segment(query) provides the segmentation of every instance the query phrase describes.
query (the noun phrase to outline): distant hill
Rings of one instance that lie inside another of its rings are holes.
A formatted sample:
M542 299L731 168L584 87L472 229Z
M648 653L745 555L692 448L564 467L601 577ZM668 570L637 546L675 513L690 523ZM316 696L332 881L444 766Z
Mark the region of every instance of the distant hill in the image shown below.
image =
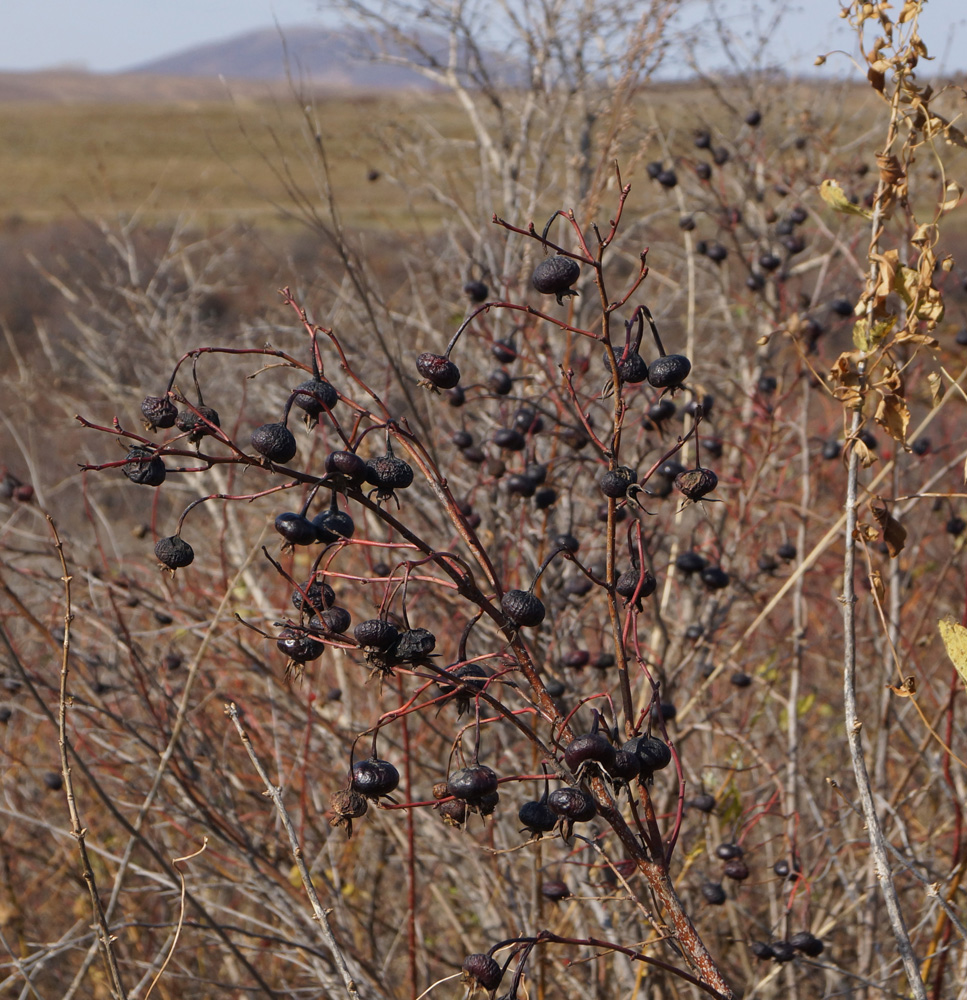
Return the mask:
M429 89L433 86L425 77L409 69L379 61L376 57L376 45L370 35L358 29L333 29L293 26L281 29L265 29L194 47L129 69L128 73L200 78L224 76L229 79L275 81L285 79L288 70L295 79L304 79L315 88L346 90L390 90L404 88ZM445 39L428 35L421 39L423 47L434 57L443 60L447 52ZM509 68L506 60L494 54L492 66ZM505 82L510 82L511 73L504 73Z

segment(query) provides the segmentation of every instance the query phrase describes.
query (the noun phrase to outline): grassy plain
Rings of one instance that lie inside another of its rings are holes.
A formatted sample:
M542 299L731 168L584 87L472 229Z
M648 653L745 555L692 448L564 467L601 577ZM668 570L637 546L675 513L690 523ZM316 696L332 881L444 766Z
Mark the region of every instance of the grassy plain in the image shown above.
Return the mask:
M288 189L297 188L319 202L319 162L303 107L292 93L267 90L264 99L253 99L249 88L244 97L214 100L207 90L199 100L104 100L102 95L75 103L2 99L0 90L0 177L0 219L45 223L75 214L111 218L139 213L148 221L190 216L196 223L222 225L231 220L274 226L284 222L293 202ZM465 118L449 96L405 93L381 96L324 95L316 98L313 110L329 163L331 182L346 223L364 228L398 227L439 221L439 210L404 195L392 181L395 150L416 140L428 149L453 139L470 139ZM663 158L657 123L674 155L688 155L693 127L716 120L723 110L709 88L695 85L667 85L649 90L638 103L635 123L626 136L627 155L645 160ZM797 101L785 101L781 120L771 119L766 107L763 128L785 136L808 135L817 127L812 109L833 98L858 136L862 134L872 98L860 86L792 84L801 92ZM635 184L631 205L645 196L644 185ZM450 157L440 170L459 171L461 165Z

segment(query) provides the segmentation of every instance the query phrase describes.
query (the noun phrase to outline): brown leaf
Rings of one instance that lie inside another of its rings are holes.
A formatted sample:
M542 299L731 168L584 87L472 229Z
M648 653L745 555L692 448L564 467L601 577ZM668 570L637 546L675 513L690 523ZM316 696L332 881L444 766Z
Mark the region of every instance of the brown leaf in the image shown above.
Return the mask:
M937 372L932 372L927 375L927 380L930 388L932 405L934 408L940 403L944 396L945 390L942 379Z
M853 439L851 445L856 451L858 459L863 468L868 468L877 461L876 454L862 441L858 439Z
M904 547L907 533L905 529L891 514L882 498L874 497L870 502L871 513L883 532L883 539L886 545L890 558L895 558Z
M869 575L869 580L872 591L878 603L882 605L885 594L885 589L880 572L877 570L872 570Z

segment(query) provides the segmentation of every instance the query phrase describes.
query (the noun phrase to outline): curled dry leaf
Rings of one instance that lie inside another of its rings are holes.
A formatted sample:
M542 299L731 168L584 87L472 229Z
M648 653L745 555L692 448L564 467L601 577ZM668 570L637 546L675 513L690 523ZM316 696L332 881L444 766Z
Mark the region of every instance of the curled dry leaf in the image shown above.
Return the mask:
M873 516L880 528L890 557L895 558L904 547L907 534L906 529L891 514L882 498L874 497L870 502L870 509Z

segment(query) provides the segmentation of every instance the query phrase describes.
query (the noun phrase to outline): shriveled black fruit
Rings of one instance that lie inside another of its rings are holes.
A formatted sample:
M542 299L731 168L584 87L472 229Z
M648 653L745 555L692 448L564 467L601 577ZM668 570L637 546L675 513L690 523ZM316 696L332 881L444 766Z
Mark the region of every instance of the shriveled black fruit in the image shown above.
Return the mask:
M761 123L762 117L761 112L757 109L753 109L746 114L745 119L745 123L751 127L756 127Z
M337 791L330 798L330 809L333 816L332 825L337 826L346 825L348 838L352 836L352 821L362 817L368 810L368 800L356 790L350 788Z
M502 364L509 364L517 359L518 353L512 341L498 340L491 345L491 354Z
M519 497L532 497L537 491L537 485L531 477L520 472L515 472L507 477L504 481L504 488L507 492Z
M687 574L700 573L706 568L708 564L706 559L698 553L693 550L686 550L678 555L674 564L678 570Z
M642 777L649 777L656 771L661 770L668 766L672 759L671 750L664 741L656 737L644 736L639 739L635 750L641 762L641 771Z
M552 698L559 698L565 693L566 687L562 681L556 678L550 678L546 683L547 694Z
M476 446L471 446L462 450L462 456L469 463L478 465L483 463L486 459L486 455L482 449Z
M664 476L672 481L679 475L687 470L685 466L675 458L670 458L661 464L657 470L658 474Z
M570 822L587 822L594 818L597 813L597 808L593 797L583 789L572 786L567 786L554 790L548 797L548 806L556 815Z
M656 179L663 169L663 164L659 161L651 161L646 166L646 172L651 179Z
M579 540L573 535L569 533L560 533L554 537L553 542L554 546L566 552L573 554L579 550L580 544Z
M773 953L773 959L778 963L783 964L792 961L795 957L795 949L789 941L783 940L771 941L771 946Z
M531 477L525 474L516 473L507 477L504 483L504 487L508 493L526 498L533 497L536 492L537 485Z
M526 405L518 408L513 415L513 426L523 433L540 434L544 428L544 422L542 416L531 406Z
M153 449L142 446L137 446L130 449L126 456L126 463L122 468L124 475L134 483L154 487L160 486L166 479L166 468L161 458L153 453Z
M758 261L759 267L764 271L771 272L779 268L782 262L779 257L771 253L765 252L760 255Z
M657 175L656 179L660 185L666 188L674 188L677 184L677 177L675 171L671 169L664 169Z
M694 138L694 144L697 148L704 149L710 148L711 144L711 137L709 131L704 129L696 131Z
M739 671L732 674L730 678L730 683L734 686L740 688L746 688L752 684L752 678L746 672Z
M292 603L298 611L322 611L332 606L335 600L335 595L331 586L319 580L314 580L303 585L302 590L295 589L292 594Z
M47 788L53 791L59 791L63 785L63 779L61 773L56 771L46 771L43 775L42 779Z
M367 463L353 451L337 451L329 454L325 462L325 468L327 475L327 482L332 482L335 486L354 488L361 486L367 479L368 470Z
M714 396L706 395L700 400L693 398L686 403L684 408L686 413L692 416L699 417L708 417L711 413L714 403Z
M416 628L402 632L390 650L391 659L399 663L417 662L428 656L435 649L436 639L435 634L424 628Z
M530 834L537 837L554 829L558 819L557 815L553 812L547 804L547 796L541 799L526 802L518 809L518 818L523 827L527 829Z
M578 279L580 275L580 267L576 261L571 258L559 255L542 260L536 267L532 276L532 284L537 291L543 294L554 294L559 304L563 305L563 298L578 294L570 288Z
M774 958L775 954L771 945L765 942L759 941L752 941L749 946L750 950L755 957L761 960L766 960Z
M463 406L466 400L466 395L462 386L457 385L446 392L447 401L448 405L454 408L458 408Z
M604 651L600 651L592 660L592 666L601 670L606 670L615 665L615 654Z
M521 627L536 627L543 621L546 613L543 603L532 592L514 589L506 592L501 599L501 608L503 612L512 623Z
M574 669L583 669L590 661L590 654L588 650L584 649L571 649L564 654L561 659L561 665Z
M796 546L791 543L784 543L778 547L776 551L777 556L785 561L791 561L796 558L797 554Z
M720 882L708 880L702 883L701 892L706 902L712 905L722 905L726 902L727 898L724 888Z
M790 939L788 943L797 950L810 957L818 957L824 950L824 944L818 937L807 931L795 933Z
M305 663L319 658L325 650L325 644L301 631L294 629L285 628L280 631L276 643L279 650L290 659L298 663Z
M350 539L354 536L355 525L351 516L346 512L332 506L318 514L311 520L315 529L318 541L323 544L331 544L342 539Z
M186 408L180 411L176 419L176 426L183 432L187 432L192 443L198 443L204 436L215 434L213 428L220 428L219 414L212 408L199 404L194 410Z
M506 370L499 368L491 372L487 379L487 386L490 391L497 395L506 396L512 391L513 385L513 378Z
M572 576L567 579L564 586L564 590L567 595L577 597L582 597L587 595L593 587L592 581L587 577L582 574Z
M723 589L729 586L730 582L729 574L719 566L709 566L702 571L701 576L703 583L708 589L713 590Z
M503 450L512 451L522 451L526 446L526 440L522 433L515 428L501 428L495 431L493 435L493 443Z
M829 308L831 312L840 317L845 318L852 316L854 313L854 304L850 299L843 297L838 297L831 302Z
M621 381L631 384L638 384L644 382L648 376L648 364L637 351L631 351L626 355L617 359L618 374Z
M535 503L535 507L540 510L548 509L557 501L558 495L556 490L548 486L537 491L534 497Z
M763 289L765 285L765 278L760 272L752 272L746 279L746 287L753 291L759 291Z
M362 621L355 626L353 633L355 639L362 647L366 647L381 651L386 651L392 648L401 636L398 629L390 622L377 618Z
M575 772L585 764L590 763L598 763L606 770L613 765L615 756L615 748L602 732L590 732L574 738L564 751L564 761L568 768Z
M485 468L487 475L495 480L499 480L506 473L506 464L504 460L500 458L490 458L486 461Z
M279 463L286 463L294 457L297 451L296 441L294 436L282 422L277 423L268 423L261 425L254 430L251 436L251 443L254 450L272 462Z
M460 769L454 772L448 777L447 790L450 795L473 804L488 795L496 791L498 787L498 779L496 773L486 765L477 764L470 767Z
M274 524L275 529L289 545L295 545L307 546L315 543L317 539L315 526L308 518L301 514L294 512L283 512L276 517Z
M414 476L413 469L403 460L395 456L390 447L385 455L369 459L366 463L367 468L366 481L378 489L380 495L388 495L399 489L404 489L412 484Z
M717 857L723 860L730 860L736 858L740 858L744 855L744 851L739 844L731 842L722 842L716 849L715 853Z
M674 417L676 410L676 405L670 398L664 396L659 400L650 406L646 412L646 416L642 421L642 425L645 429L658 428L666 421Z
M723 868L724 875L733 880L738 881L742 881L748 878L750 873L749 869L745 861L741 858L734 858L726 862Z
M463 287L464 292L473 303L481 303L486 301L489 295L489 288L484 282L477 280L470 280L465 283Z
M344 634L349 628L351 624L351 614L345 609L335 605L324 610L321 614L310 619L309 626L313 630L338 634Z
M434 807L438 812L445 824L452 827L463 827L466 822L468 811L467 803L462 800L449 798L446 801L438 803Z
M477 953L466 956L462 968L466 979L471 980L487 991L493 993L499 985L502 977L502 969L500 965L492 956L482 953Z
M547 899L553 902L559 902L571 897L572 893L566 883L560 880L545 880L542 886L542 895Z
M714 436L700 436L699 442L703 451L715 458L721 457L724 449L724 442L720 437Z
M778 381L776 376L764 374L758 379L756 388L759 394L765 396L771 395L776 392L778 385Z
M710 259L719 264L726 259L728 255L728 251L725 246L717 242L713 242L707 246L706 255Z
M455 667L447 668L447 675L463 683L453 683L441 679L437 681L440 692L445 695L472 695L484 689L489 675L486 669L478 663L465 663Z
M785 859L781 859L773 865L773 872L779 877L785 879L793 875L793 870L789 862Z
M912 443L912 450L914 454L921 457L927 454L931 451L931 442L929 438L923 437L919 437Z
M338 394L334 387L327 380L319 378L312 378L299 384L294 391L299 394L293 397L293 404L303 410L308 421L313 424L327 409L332 410L338 402Z
M493 814L500 800L499 792L495 791L484 795L478 800L468 805L475 809L480 815L485 817Z
M398 787L400 779L399 773L395 766L387 760L372 757L355 763L352 769L351 788L368 799L376 800L382 796L389 795Z
M608 774L614 779L621 782L627 783L637 778L640 773L640 760L636 754L623 749L615 750L613 762L607 768Z
M657 388L677 387L682 384L691 371L691 363L685 356L674 354L660 357L656 359L649 365L648 374L648 383Z
M717 147L713 149L713 161L716 165L721 166L728 162L730 158L730 151L724 147Z
M615 587L617 593L628 600L635 594L636 589L640 598L648 597L654 592L657 586L657 582L654 577L649 571L645 570L643 574L637 569L632 568L624 572L618 577ZM641 586L638 590L639 580L641 581Z
M965 528L967 528L967 524L962 517L954 515L946 521L945 529L946 533L956 537L964 533Z
M694 641L700 639L704 633L704 627L699 623L692 623L685 629L685 638Z
M648 495L659 498L664 498L671 494L673 487L672 480L658 473L649 480L647 490Z
M686 806L693 808L700 812L708 814L714 810L716 802L714 796L707 793L701 793L686 801Z
M419 373L426 382L439 389L451 389L459 383L460 377L460 372L457 366L446 357L430 352L424 352L419 355L416 361L416 366Z
M674 480L675 487L689 500L696 501L715 490L718 484L718 477L714 471L704 468L697 468L679 473Z
M680 216L678 223L679 228L685 231L693 231L696 225L694 217L692 215ZM697 169L695 173L699 173Z
M576 451L580 451L588 445L590 440L585 430L581 427L571 425L563 427L560 433L561 440L570 448Z
M630 486L637 483L637 471L631 467L619 466L614 469L606 471L599 481L599 487L604 495L616 499L623 499L626 495Z
M155 555L162 564L169 569L173 570L186 567L193 562L194 554L192 547L178 535L160 538L155 546Z
M174 403L166 396L158 397L146 396L141 403L141 412L145 422L146 429L151 431L170 428L174 425L178 415L178 410Z
M464 429L453 431L450 436L451 441L457 448L462 449L470 447L474 444L474 436Z

